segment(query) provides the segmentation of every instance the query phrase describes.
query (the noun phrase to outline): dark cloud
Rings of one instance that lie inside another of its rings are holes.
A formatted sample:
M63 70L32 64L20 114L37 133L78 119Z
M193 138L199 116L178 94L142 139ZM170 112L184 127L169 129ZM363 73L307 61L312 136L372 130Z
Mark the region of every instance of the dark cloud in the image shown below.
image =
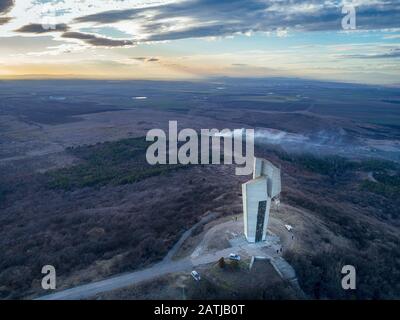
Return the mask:
M366 55L368 54L362 55L342 55L341 57L349 58L364 59L374 59L393 58L400 58L400 49L393 49L385 53L379 54L372 54Z
M8 23L12 18L10 17L0 17L0 25Z
M0 15L6 13L13 7L14 3L14 1L12 0L0 0ZM2 16L1 18L0 16L0 25L6 24L7 23L13 18L9 17Z
M40 24L31 24L23 26L17 30L15 30L16 32L25 33L39 33L58 32L64 32L68 30L69 29L67 25L65 24L57 24L53 26L49 26L47 29L45 25Z
M133 18L136 15L142 12L145 13L144 9L128 9L126 10L117 10L107 11L95 14L80 17L75 19L75 22L89 22L108 23L112 23Z
M77 22L92 22L100 24L112 23L125 20L135 20L139 21L144 32L151 35L145 40L152 41L157 41L214 36L222 36L253 31L275 31L284 28L306 31L342 31L341 22L343 16L339 2L325 2L324 6L320 0L289 0L285 1L251 0L190 0L184 2L134 9L108 11L81 17L76 19ZM357 20L357 29L367 30L400 27L400 1L388 0L383 4L369 2L356 8ZM174 18L188 18L196 22L196 26L190 25L185 29L177 31L164 31L174 29Z
M66 32L62 34L62 38L79 39L85 41L85 42L94 46L118 47L126 46L136 44L132 41L128 40L117 40L101 37L99 37L95 35L78 32Z
M158 58L154 58L140 57L135 57L132 59L137 60L143 62L158 62L159 60Z
M232 26L228 24L222 24L220 25L192 27L185 30L178 31L164 32L160 31L148 37L147 41L153 41L176 40L190 38L198 38L216 36L221 36L230 35L234 33L252 31L247 26L242 29L237 29ZM146 32L149 32L154 29L152 25L146 28Z
M0 0L0 13L4 13L9 11L12 7L14 5L14 1L12 0Z

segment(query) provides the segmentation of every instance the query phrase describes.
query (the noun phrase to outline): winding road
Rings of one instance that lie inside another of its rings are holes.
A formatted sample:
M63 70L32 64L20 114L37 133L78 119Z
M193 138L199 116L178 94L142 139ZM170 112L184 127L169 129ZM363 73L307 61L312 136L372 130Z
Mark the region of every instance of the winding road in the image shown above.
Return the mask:
M194 267L218 261L222 257L228 257L231 252L244 253L250 256L263 256L268 258L281 277L294 283L297 283L296 275L292 267L281 257L276 252L275 246L271 246L264 243L250 244L244 241L238 243L238 245L211 253L188 257L175 261L172 258L182 244L191 234L196 227L203 224L203 225L216 218L216 214L212 213L202 219L191 228L184 233L162 261L150 267L137 271L126 273L103 280L74 287L37 298L36 300L73 300L86 299L92 297L97 294L110 291L137 284L141 282L153 279L167 274L192 270Z

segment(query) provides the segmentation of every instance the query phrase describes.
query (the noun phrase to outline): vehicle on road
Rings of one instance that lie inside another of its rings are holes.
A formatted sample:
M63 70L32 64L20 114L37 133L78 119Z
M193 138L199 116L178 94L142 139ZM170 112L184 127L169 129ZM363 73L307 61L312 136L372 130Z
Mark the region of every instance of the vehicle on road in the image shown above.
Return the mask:
M234 253L232 253L229 255L229 259L233 260L240 261L240 259L241 259L239 255Z
M191 273L191 275L196 281L200 281L201 279L200 275L197 271L193 270Z
M291 225L286 224L285 227L289 232L291 232L293 228Z

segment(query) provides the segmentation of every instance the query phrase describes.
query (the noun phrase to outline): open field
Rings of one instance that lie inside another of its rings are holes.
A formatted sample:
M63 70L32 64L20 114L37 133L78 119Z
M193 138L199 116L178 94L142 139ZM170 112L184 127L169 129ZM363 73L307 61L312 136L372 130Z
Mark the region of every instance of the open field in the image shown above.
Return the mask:
M284 257L295 267L301 287L310 298L400 298L400 264L399 159L399 89L295 80L291 82L281 79L237 81L227 78L224 83L157 82L135 81L118 82L78 81L0 81L0 223L2 227L0 240L0 298L30 298L45 294L40 286L41 266L52 263L58 271L58 290L153 265L162 260L183 233L211 211L226 222L241 214L241 184L249 177L234 175L234 165L180 166L149 166L144 159L146 131L155 128L167 129L169 120L177 120L179 128L248 128L281 130L285 139L271 141L267 138L257 141L256 155L267 158L281 166L283 175L282 208L272 213L270 231L279 236L284 244ZM180 281L188 285L187 298L201 297L205 289L191 288L186 275L174 274L155 281L98 298L181 297L182 292L176 284ZM210 281L203 284L217 297L236 298L240 283L225 291L221 289L226 281L238 278L213 267L202 270ZM341 291L338 268L343 264L354 264L359 272L358 290L350 295ZM184 243L176 257L186 257L216 223L212 221L197 230ZM283 227L284 221L294 226L295 243L291 241ZM254 298L276 298L265 292L254 290ZM152 287L163 288L158 296L150 293ZM218 249L220 238L216 237L210 245ZM287 142L292 136L304 138ZM144 95L144 100L132 99ZM276 284L264 284L270 288Z

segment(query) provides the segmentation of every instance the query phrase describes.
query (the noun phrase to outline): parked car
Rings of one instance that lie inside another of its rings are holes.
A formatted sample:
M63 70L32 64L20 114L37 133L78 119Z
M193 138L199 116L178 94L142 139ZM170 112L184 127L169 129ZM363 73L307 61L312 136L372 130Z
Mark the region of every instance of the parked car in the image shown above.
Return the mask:
M293 228L291 225L286 224L285 227L289 232L291 232Z
M191 273L192 277L197 281L200 281L201 279L200 275L197 271L193 270Z
M240 261L240 256L236 254L232 253L229 255L229 259L233 260Z

